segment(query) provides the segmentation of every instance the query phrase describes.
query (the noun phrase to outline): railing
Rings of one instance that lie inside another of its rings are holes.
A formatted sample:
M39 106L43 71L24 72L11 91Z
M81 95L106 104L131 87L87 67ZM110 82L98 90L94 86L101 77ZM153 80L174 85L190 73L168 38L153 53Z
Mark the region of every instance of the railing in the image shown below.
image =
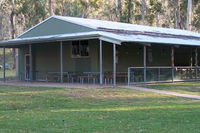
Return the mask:
M62 78L64 82L71 83L98 83L99 81L99 72L63 72L62 74ZM33 77L32 77L34 81L38 81L53 82L60 82L61 80L61 72L53 72L37 71L33 71L32 74ZM30 79L30 73L20 73L20 77L19 75L20 80L24 80L29 81Z
M199 80L200 78L200 67L181 66L173 67L175 68L169 67L168 66L166 67L129 67L128 70L128 82L129 86L131 84L145 82L161 82L165 81L167 82L182 81L195 80Z
M63 76L62 78L64 82L69 83L84 83L95 84L100 83L100 72L63 72ZM61 80L61 73L59 72L50 72L34 71L36 72L32 72L33 78L33 80L37 81L54 82L60 82ZM113 72L109 71L107 71L103 73L103 83L106 84L113 84ZM116 79L118 83L127 83L128 79L127 72L117 72L116 75ZM30 77L30 74L21 73L20 79L29 81L29 78L28 80L22 77Z

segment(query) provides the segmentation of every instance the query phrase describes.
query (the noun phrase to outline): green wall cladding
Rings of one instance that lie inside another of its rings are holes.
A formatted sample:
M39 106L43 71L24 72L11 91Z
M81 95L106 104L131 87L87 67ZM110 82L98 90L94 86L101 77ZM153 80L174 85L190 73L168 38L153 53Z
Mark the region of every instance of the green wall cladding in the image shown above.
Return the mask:
M146 53L147 59L146 57L147 61L147 66L171 66L171 47L170 47L166 45L161 45L163 46L157 45L150 45L152 46L147 46L147 55Z
M99 72L99 40L89 40L90 57L86 58L73 58L71 55L71 42L63 42L63 66L64 72ZM60 46L58 41L53 43L35 44L32 45L33 57L33 71L42 73L44 74L48 72L60 72ZM117 72L127 72L128 67L136 67L143 66L143 45L132 43L127 43L117 46L118 55ZM147 66L171 66L171 47L164 45L162 47L159 45L152 45L147 47ZM175 49L175 65L189 65L192 59L194 65L194 52L191 52L191 50L188 50L188 47L180 47ZM112 72L113 64L113 47L111 43L103 42L103 72ZM19 71L22 75L21 79L24 79L23 74L25 70L24 66L24 57L28 52L28 47L24 47L19 49ZM149 56L152 56L151 62ZM190 57L192 53L192 58Z
M59 42L55 42L53 43L38 44L34 44L32 45L33 63L33 72L38 72L41 74L45 74L48 72L60 72L60 44ZM71 55L71 42L63 42L63 68L64 72L97 72L99 71L98 58L98 53L96 49L98 48L98 45L95 45L99 42L96 40L90 40L89 43L90 52L90 56L86 58L73 58ZM26 48L20 48L19 57L19 72L24 73L25 71L25 54L29 52L28 47ZM22 79L24 79L24 75L22 73ZM33 76L35 77L35 73Z
M195 63L195 48L193 47L180 46L180 47L175 48L175 66L189 66L193 65L194 67Z
M93 31L93 29L86 27L75 24L54 18L50 18L50 19L34 28L27 32L18 38L20 38L35 37L40 36L55 35L60 34L75 33L80 32L84 32Z

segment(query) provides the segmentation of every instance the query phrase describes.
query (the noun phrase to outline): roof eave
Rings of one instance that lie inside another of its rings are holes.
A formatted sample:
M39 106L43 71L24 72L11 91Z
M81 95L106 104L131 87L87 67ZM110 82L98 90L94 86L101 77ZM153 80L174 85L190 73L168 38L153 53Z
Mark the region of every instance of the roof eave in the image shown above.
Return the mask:
M66 35L54 36L47 38L49 37L44 38L46 37L36 37L32 38L18 39L20 38L16 39L10 40L0 42L0 47L14 47L23 45L28 44L42 43L49 42L67 41L80 40L84 40L99 39L110 43L114 43L120 45L121 43L121 41L113 38L108 38L110 37L103 36L98 32L88 32L87 34L86 32L84 36L84 33L76 34L67 36L67 33Z

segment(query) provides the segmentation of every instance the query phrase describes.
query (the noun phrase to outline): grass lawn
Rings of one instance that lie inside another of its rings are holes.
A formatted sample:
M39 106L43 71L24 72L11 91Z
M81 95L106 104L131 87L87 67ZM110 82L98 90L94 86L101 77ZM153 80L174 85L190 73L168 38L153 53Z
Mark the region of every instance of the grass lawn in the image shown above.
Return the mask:
M155 89L162 90L171 91L183 93L187 94L191 94L198 95L200 96L200 82L187 82L185 83L171 83L159 84L147 85L143 86L143 87Z
M6 72L6 78L14 78L16 75L16 71L12 69L7 69ZM0 78L3 78L3 70L1 68L0 73Z
M151 93L116 88L98 89L70 89L54 88L32 87L24 87L0 86L0 133L196 133L200 132L200 101L196 100L187 99L167 96Z

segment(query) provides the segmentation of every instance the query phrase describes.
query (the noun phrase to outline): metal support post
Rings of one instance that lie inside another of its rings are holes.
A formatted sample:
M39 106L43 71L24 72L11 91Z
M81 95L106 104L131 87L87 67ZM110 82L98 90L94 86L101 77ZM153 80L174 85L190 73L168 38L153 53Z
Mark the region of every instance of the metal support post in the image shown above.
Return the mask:
M144 46L143 49L143 58L144 72L144 82L146 82L146 70L147 72L146 67L147 67L146 62L146 46Z
M100 40L99 49L99 68L100 76L99 74L100 78L99 76L100 80L100 85L103 85L103 59L102 46L102 40Z
M63 42L61 40L60 45L60 82L63 83Z
M172 45L171 50L171 62L172 76L172 82L174 82L174 47Z
M130 69L132 68L128 68L128 85L130 85Z
M198 48L196 48L195 51L195 78L197 81L198 77Z
M29 53L30 57L29 55L30 66L29 69L30 73L29 77L30 75L29 80L32 81L33 79L33 74L32 61L32 46L33 45L29 44Z
M113 86L116 86L116 44L113 44Z

